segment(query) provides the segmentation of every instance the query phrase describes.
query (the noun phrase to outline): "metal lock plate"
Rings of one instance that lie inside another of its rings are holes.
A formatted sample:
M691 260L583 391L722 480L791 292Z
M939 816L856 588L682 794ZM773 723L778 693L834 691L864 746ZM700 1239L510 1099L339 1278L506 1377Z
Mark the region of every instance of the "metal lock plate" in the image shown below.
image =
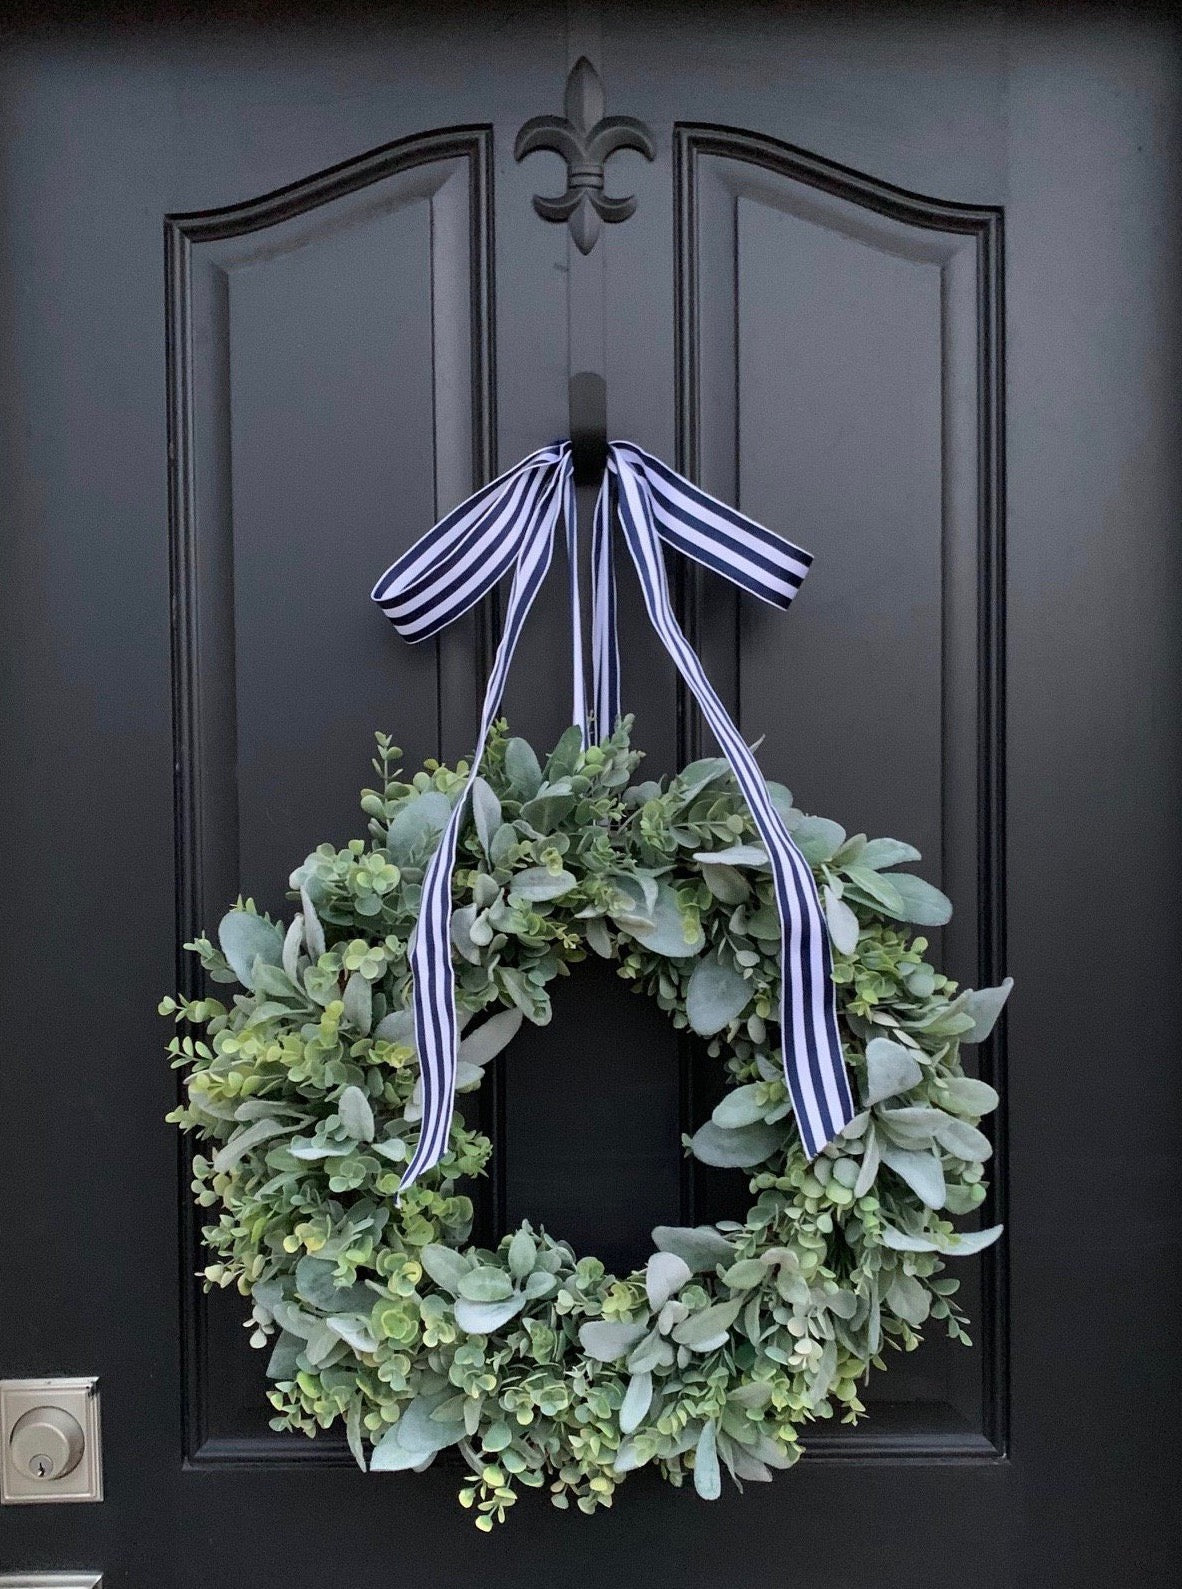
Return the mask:
M97 1379L88 1377L0 1380L0 1504L27 1504L99 1501L102 1497L101 1439ZM61 1580L64 1589L76 1582L89 1584L95 1580L85 1577ZM15 1581L0 1578L0 1589Z
M90 1572L52 1572L23 1572L10 1575L0 1574L0 1589L101 1589L101 1575Z

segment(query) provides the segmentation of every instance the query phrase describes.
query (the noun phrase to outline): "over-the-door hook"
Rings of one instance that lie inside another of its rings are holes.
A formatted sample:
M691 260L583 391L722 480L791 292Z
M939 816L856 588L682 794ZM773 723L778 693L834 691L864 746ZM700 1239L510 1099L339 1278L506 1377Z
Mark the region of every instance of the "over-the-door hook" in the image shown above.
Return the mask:
M602 480L607 462L606 384L603 376L589 371L581 371L571 376L569 384L569 436L571 444L574 481L578 485L598 485Z

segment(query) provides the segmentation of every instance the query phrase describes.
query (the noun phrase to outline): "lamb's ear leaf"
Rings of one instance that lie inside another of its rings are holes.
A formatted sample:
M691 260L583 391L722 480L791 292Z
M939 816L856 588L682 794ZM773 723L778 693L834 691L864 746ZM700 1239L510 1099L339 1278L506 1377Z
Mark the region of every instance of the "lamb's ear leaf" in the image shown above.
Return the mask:
M256 959L277 967L282 965L284 934L280 927L251 911L235 908L224 916L218 928L219 944L226 959L242 986L252 991L254 987L253 969Z

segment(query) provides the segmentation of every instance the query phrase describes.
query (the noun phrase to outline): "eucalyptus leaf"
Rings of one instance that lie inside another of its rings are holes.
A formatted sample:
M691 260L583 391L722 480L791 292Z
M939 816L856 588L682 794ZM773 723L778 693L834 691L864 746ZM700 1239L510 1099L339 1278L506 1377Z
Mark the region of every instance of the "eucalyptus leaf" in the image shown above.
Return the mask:
M720 1168L750 1168L762 1163L784 1145L785 1137L782 1129L761 1121L733 1129L723 1129L711 1120L698 1129L692 1140L692 1152L700 1162Z
M651 953L677 959L695 956L701 951L705 941L700 926L696 927L687 935L687 923L673 890L662 881L658 886L657 899L651 914L652 927L638 923L627 925L625 930Z
M724 865L732 868L745 867L761 868L769 865L769 857L766 849L763 845L742 844L715 851L699 851L694 853L694 859L704 866Z
M519 798L527 800L535 795L542 782L542 775L536 754L528 742L520 738L511 738L506 742L504 763L507 777L514 792Z
M454 1296L458 1295L460 1283L472 1267L472 1261L453 1248L442 1244L428 1244L422 1250L420 1256L423 1268L434 1282Z
M826 919L834 946L843 954L852 955L856 950L860 933L860 925L855 912L826 885L824 891Z
M471 1269L459 1280L459 1296L478 1303L496 1303L505 1301L514 1295L514 1290L510 1277L501 1269L488 1266L478 1266Z
M972 991L967 996L965 1010L973 1019L974 1024L971 1030L963 1035L962 1042L975 1044L983 1042L991 1033L1014 985L1012 977L1007 977L1000 986Z
M903 864L918 861L922 858L919 851L907 843L890 838L879 838L867 842L858 857L858 862L861 866L877 870L882 870Z
M219 925L218 938L222 952L241 985L249 990L254 988L253 968L256 960L275 966L282 966L284 934L279 926L252 912L236 908L226 914Z
M719 1263L729 1264L735 1257L733 1245L712 1224L694 1227L657 1226L652 1231L653 1240L659 1250L674 1254L683 1259L692 1273L712 1272Z
M510 883L510 892L529 902L544 902L559 898L568 893L577 886L577 880L569 871L563 870L553 873L547 867L535 866L515 874Z
M887 914L897 914L900 919L914 924L936 926L945 924L951 919L952 905L947 896L923 879L908 873L891 873L891 880L902 901L902 907L897 913L888 910Z
M213 1168L218 1173L225 1173L232 1169L251 1149L272 1138L290 1131L290 1124L284 1124L272 1118L265 1117L238 1131L218 1150L213 1159Z
M652 1373L634 1373L629 1382L619 1414L620 1431L625 1435L632 1434L647 1416L653 1397L653 1384Z
M687 987L685 1009L691 1028L701 1036L709 1037L715 1035L737 1018L750 1001L753 991L752 984L734 969L711 957L699 961L694 968Z
M717 1500L721 1493L721 1478L717 1454L717 1428L713 1421L704 1424L696 1445L693 1474L695 1490L701 1499L708 1500Z
M729 1090L713 1111L711 1119L720 1127L730 1130L763 1120L768 1106L760 1100L761 1094L765 1093L766 1087L759 1083L749 1083Z
M587 1355L598 1361L613 1362L626 1355L647 1332L647 1324L602 1320L587 1321L579 1328L579 1341Z
M479 775L473 781L471 797L473 820L481 846L486 856L491 859L491 848L493 839L502 822L501 802L487 781Z
M946 1193L945 1178L940 1160L930 1152L907 1150L888 1142L881 1142L880 1150L883 1163L898 1175L915 1193L927 1207L936 1210L945 1207Z
M423 858L433 850L451 814L451 801L441 791L429 790L402 802L389 825L387 835L387 851L394 860L404 864L414 857Z
M488 1334L498 1329L517 1315L525 1305L525 1296L516 1293L500 1301L480 1302L462 1298L456 1301L454 1310L456 1322L460 1328L470 1334Z
M472 1032L464 1036L459 1048L459 1058L470 1065L482 1067L504 1049L518 1033L523 1022L523 1014L518 1008L497 1011Z
M646 1292L650 1307L654 1313L659 1312L664 1305L690 1278L693 1271L685 1259L676 1252L658 1251L650 1256L645 1271Z
M924 1323L930 1310L930 1293L912 1276L898 1272L887 1289L884 1300L889 1308L906 1323L918 1328Z
M359 1086L351 1085L344 1089L337 1103L337 1111L343 1128L349 1136L358 1141L372 1142L375 1134L375 1120L369 1099Z
M889 1039L876 1037L866 1047L866 1081L863 1096L864 1105L870 1106L891 1097L908 1092L922 1080L923 1072L912 1051Z

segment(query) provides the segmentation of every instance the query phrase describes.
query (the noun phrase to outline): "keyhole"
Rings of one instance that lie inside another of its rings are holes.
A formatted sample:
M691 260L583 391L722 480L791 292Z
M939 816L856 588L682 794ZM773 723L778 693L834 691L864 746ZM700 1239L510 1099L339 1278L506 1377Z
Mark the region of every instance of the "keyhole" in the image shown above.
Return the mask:
M38 1479L46 1479L53 1473L53 1461L45 1454L35 1454L31 1460L30 1464L32 1475Z

